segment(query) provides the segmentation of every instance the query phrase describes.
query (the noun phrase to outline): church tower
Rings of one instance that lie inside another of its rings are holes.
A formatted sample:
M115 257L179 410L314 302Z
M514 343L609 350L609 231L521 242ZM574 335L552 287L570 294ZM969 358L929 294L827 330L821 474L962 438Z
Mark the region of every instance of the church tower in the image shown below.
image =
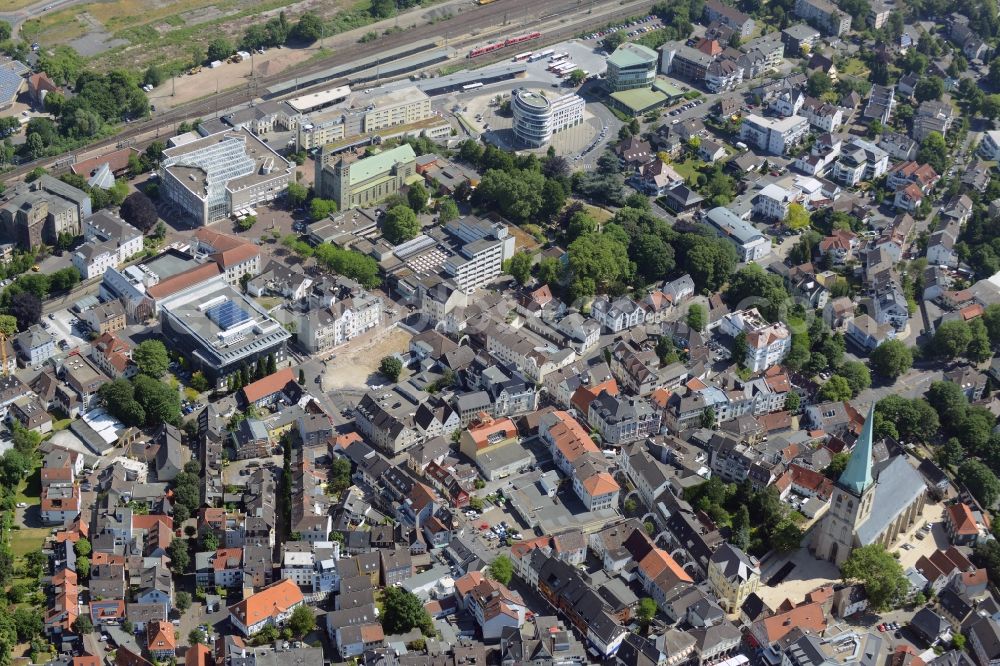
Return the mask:
M872 469L874 404L870 410L862 430L846 467L834 487L829 507L816 536L815 555L839 565L848 558L855 545L855 536L859 527L866 522L871 512L875 491Z

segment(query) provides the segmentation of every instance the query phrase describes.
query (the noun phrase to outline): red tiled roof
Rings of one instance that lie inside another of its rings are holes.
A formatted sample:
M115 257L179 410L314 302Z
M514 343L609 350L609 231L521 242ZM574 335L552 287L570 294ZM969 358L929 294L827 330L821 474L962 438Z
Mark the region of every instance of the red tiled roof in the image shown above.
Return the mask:
M964 503L950 505L947 510L950 522L953 526L956 533L962 535L977 535L979 531L975 519L969 506Z
M243 388L244 397L248 403L254 403L266 397L283 390L288 384L294 381L294 374L292 368L283 368L275 373L251 383Z
M298 586L291 579L285 579L271 585L230 607L230 611L244 626L249 627L271 617L278 615L303 602L304 598Z
M216 263L205 263L179 274L173 276L147 289L147 294L152 298L156 299L165 297L187 288L206 281L221 274L221 268Z
M781 639L793 629L797 627L819 635L827 628L827 621L822 607L817 603L807 603L782 613L760 620L762 624L769 645Z
M571 404L583 418L588 414L591 402L603 391L612 396L617 396L620 392L615 378L611 378L603 382L592 387L579 387L573 395L571 399Z

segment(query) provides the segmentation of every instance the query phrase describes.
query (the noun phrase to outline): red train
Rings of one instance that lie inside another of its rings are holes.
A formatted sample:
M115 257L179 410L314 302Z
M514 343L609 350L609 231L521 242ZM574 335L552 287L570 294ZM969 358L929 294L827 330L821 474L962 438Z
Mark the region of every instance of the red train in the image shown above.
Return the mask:
M467 58L473 58L528 41L540 38L543 33L536 31L526 34L509 38L505 40L489 44L485 46L474 48L467 54Z

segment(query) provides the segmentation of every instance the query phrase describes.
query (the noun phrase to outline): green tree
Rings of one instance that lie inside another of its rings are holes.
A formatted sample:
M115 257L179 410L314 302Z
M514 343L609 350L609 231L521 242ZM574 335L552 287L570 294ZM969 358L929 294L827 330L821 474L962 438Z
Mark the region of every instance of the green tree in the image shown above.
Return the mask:
M321 18L313 12L304 12L299 19L291 33L292 37L303 42L310 44L320 39L324 33L324 26Z
M936 76L931 76L920 79L914 89L914 96L917 102L931 101L940 99L944 92L944 83L942 79Z
M997 498L1000 494L1000 481L990 469L980 461L973 459L968 459L958 467L958 476L973 496L987 508L992 508Z
M841 567L841 572L845 582L858 582L864 585L869 602L876 611L886 611L896 606L904 599L909 586L907 579L899 562L882 545L872 544L854 549Z
M3 314L5 315L0 315L0 331L9 338L14 337L18 332L17 320L14 316Z
M530 277L533 258L529 252L525 251L521 251L514 254L507 262L504 270L513 277L521 285L525 285Z
M513 575L513 565L509 557L502 554L497 556L489 566L489 573L490 577L505 585L509 585L511 579Z
M308 188L296 182L289 182L287 189L287 200L290 207L297 208L303 205L308 198L309 193Z
M186 612L190 608L191 602L191 594L185 591L179 591L175 593L175 600L174 604L178 611L182 613Z
M209 62L218 61L223 61L227 59L233 54L235 50L231 42L224 37L217 37L208 43L206 57Z
M703 410L700 419L701 428L714 428L716 421L716 414L714 408L708 407Z
M637 617L643 625L648 625L655 616L657 609L657 603L651 598L645 597L640 599L637 610Z
M332 200L319 198L315 198L310 202L309 215L311 220L315 221L319 221L327 218L338 209L336 202Z
M92 550L91 544L88 540L84 538L80 538L74 545L74 550L77 556L87 556L91 554Z
M386 18L390 17L395 13L397 8L395 0L372 0L371 7L371 13L377 18Z
M420 224L413 210L407 206L399 205L391 209L386 213L382 228L383 234L388 241L394 245L410 240L418 235L420 231Z
M438 218L441 223L446 223L459 217L459 212L456 202L450 197L443 197L438 202Z
M425 187L419 183L415 183L409 187L407 194L407 201L409 206L414 212L419 214L426 209L429 196Z
M791 203L788 208L788 212L784 221L787 228L793 230L797 230L804 229L810 226L810 214L801 204L795 203Z
M742 367L744 366L746 357L749 351L749 347L747 341L747 336L745 331L741 331L735 336L732 348L732 357L735 362Z
M90 561L88 556L81 556L76 559L76 572L83 578L88 578L90 571Z
M917 155L917 161L929 164L939 173L945 173L947 164L947 157L949 153L945 139L939 132L933 131L926 136L923 141Z
M75 621L73 626L78 635L85 635L93 632L94 628L89 615L85 613L81 613Z
M902 340L889 340L878 346L870 355L871 366L878 374L894 380L912 368L913 356L911 351Z
M165 345L159 340L150 339L139 343L133 351L132 358L140 372L154 378L160 378L165 374L169 365L169 357Z
M809 95L817 98L833 89L833 82L829 75L818 69L808 76L807 85L807 90Z
M942 323L937 329L931 343L932 349L936 355L947 358L954 358L964 355L972 339L972 333L968 324L963 320L955 320Z
M779 522L770 533L770 543L774 550L780 553L785 553L793 551L800 547L803 537L803 533L801 529L790 520L785 519Z
M379 372L393 382L399 381L398 380L403 368L402 362L396 356L386 356L381 361L379 367Z
M856 396L862 391L871 386L871 376L867 367L863 364L859 362L847 362L842 365L837 374L845 378L851 390L852 397Z
M295 637L302 638L314 630L316 626L315 616L311 607L304 604L295 608L289 621L289 627Z
M689 327L695 331L702 332L706 324L707 316L705 309L702 305L696 303L689 306L686 320Z
M949 431L955 430L965 418L968 407L968 401L960 386L952 382L938 381L931 383L926 394L927 400L937 413L942 426Z
M852 391L847 379L839 375L834 375L823 385L818 393L818 399L825 401L844 401L849 400L852 396Z
M194 646L198 644L208 644L208 640L204 631L200 627L196 627L191 629L188 635L188 642L190 646Z
M793 391L791 391L787 394L784 406L785 410L793 413L798 411L800 407L801 401L799 394Z
M418 597L411 593L398 587L393 586L384 589L382 625L387 634L398 634L405 633L414 628L419 628L425 636L433 636L435 632L432 620Z
M989 359L992 355L992 351L987 329L985 324L980 317L969 322L969 330L971 335L971 339L965 351L965 357L975 363L980 363Z
M823 470L823 474L829 478L836 481L841 475L849 462L850 456L847 452L842 452L834 455L827 467Z
M190 562L190 558L187 541L181 538L175 536L172 540L168 549L168 555L170 559L170 567L175 575L182 575L187 572Z

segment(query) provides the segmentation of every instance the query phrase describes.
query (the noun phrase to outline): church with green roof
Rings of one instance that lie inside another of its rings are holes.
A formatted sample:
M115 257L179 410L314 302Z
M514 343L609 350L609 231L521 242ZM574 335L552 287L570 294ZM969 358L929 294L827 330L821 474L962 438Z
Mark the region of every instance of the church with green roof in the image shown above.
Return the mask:
M847 465L835 485L829 505L813 537L811 548L817 557L841 565L855 548L876 543L888 548L921 517L926 498L927 488L922 476L903 454L891 456L883 460L875 460L873 437L874 408L872 407L856 442Z

